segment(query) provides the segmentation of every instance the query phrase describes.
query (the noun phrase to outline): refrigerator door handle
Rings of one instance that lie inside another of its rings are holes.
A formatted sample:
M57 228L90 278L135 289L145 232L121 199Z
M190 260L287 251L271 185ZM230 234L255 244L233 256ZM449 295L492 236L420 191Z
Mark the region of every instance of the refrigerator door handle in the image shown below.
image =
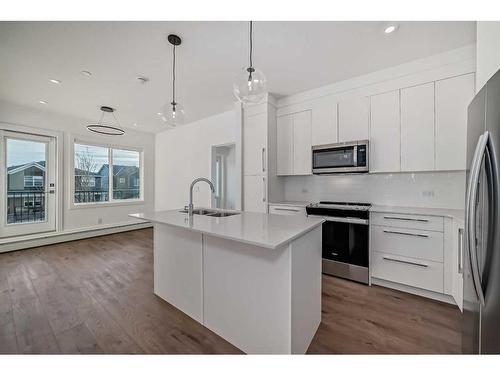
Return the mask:
M489 133L487 130L479 139L477 144L470 175L468 201L466 215L466 226L470 260L472 277L477 296L482 306L484 306L485 302L484 294L481 281L476 242L476 211L475 207L478 195L478 186L480 175L482 162L486 155L489 141Z

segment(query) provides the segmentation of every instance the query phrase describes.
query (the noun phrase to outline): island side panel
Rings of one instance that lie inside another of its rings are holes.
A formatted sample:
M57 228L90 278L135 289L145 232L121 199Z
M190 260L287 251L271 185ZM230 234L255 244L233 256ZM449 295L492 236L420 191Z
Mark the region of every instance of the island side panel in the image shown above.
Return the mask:
M291 274L289 245L273 250L210 236L204 235L204 254L203 258L204 270L204 325L246 353L255 354L291 354L291 340L290 335L291 309L290 280Z
M311 231L292 242L291 247L292 276L291 281L291 306L292 304L291 327L292 353L297 354L304 354L307 350L318 328L321 321L321 301L322 279L322 225Z
M202 324L203 318L203 288L202 265L202 235L196 232L161 224L155 224L154 229L154 293Z

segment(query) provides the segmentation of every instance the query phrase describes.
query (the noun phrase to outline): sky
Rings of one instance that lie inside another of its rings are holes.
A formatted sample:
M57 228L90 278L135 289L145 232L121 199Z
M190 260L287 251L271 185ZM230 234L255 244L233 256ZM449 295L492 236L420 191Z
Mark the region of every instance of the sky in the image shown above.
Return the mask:
M46 144L44 143L21 140L13 139L7 139L7 167L15 165L20 165L34 161L45 161L45 154Z
M45 154L46 144L41 142L37 142L13 139L7 139L7 167L15 165L20 165L34 161L44 161L46 157ZM107 148L85 145L75 144L75 153L83 153L87 152L91 153L98 170L103 164L108 164L108 153ZM123 150L113 150L113 154L114 164L118 165L139 166L139 161L138 152Z

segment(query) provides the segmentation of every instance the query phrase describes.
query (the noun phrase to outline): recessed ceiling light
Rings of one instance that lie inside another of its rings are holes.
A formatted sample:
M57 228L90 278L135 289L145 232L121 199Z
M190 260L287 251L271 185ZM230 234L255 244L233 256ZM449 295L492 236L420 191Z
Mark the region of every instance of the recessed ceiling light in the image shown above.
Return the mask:
M142 84L147 84L145 83L149 82L149 78L143 76L139 76L135 78L137 79L137 81Z
M84 70L80 72L82 73L81 74L86 76L88 77L92 76L92 73L90 71Z
M39 103L44 105L47 104L48 104L48 102L44 100L39 100Z
M133 123L133 126L136 127L139 125L137 123Z
M397 30L397 25L389 25L384 29L384 33L387 34L393 33L393 32Z
M57 79L49 79L49 80L51 83L58 84L58 85L62 83L62 81Z
M157 113L158 116L162 116L164 114L160 112Z

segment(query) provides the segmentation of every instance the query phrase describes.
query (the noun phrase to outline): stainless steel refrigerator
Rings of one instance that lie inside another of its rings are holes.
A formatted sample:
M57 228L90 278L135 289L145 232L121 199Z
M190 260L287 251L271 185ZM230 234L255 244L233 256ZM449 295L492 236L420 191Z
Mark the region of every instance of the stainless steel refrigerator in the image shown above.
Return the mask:
M467 168L466 179L467 183L465 209L466 209L464 266L463 270L464 290L464 309L462 329L462 348L464 353L500 353L500 227L499 216L500 200L499 167L500 147L500 70L487 83L476 95L468 108L467 137Z

